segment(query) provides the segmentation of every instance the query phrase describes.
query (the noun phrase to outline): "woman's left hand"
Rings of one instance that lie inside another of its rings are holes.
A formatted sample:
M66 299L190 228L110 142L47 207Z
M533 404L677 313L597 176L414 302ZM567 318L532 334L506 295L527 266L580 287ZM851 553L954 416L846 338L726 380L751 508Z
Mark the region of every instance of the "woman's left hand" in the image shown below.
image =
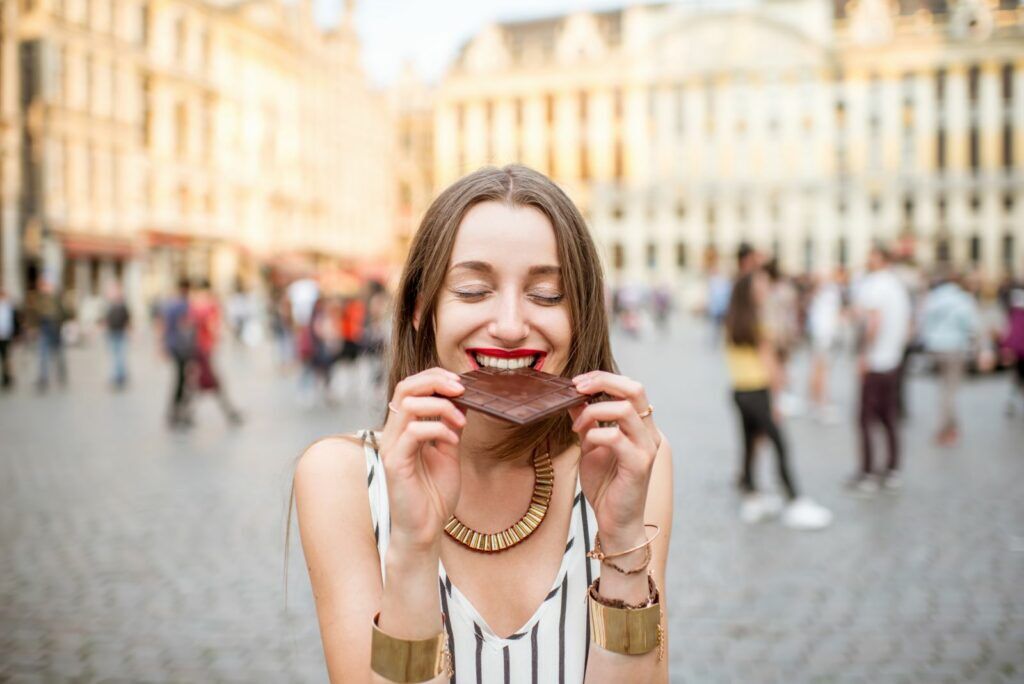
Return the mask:
M643 386L637 381L605 371L593 371L572 378L578 392L589 395L605 393L614 399L572 408L573 429L580 437L581 446L580 479L582 488L596 515L603 545L610 551L632 547L645 540L644 516L649 480L661 437L651 415L640 417L650 406Z

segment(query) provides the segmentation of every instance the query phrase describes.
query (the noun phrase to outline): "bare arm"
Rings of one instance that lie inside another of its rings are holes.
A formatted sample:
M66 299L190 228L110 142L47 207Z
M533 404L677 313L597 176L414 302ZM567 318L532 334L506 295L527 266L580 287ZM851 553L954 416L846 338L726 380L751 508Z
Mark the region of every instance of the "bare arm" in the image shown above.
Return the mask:
M668 682L668 604L666 578L666 569L671 532L673 505L673 474L672 451L667 439L662 436L653 467L646 505L645 521L661 526L661 533L652 545L651 571L659 588L665 644L665 659L659 663L656 650L642 656L630 656L614 653L591 643L585 680L587 684L601 684L607 682L647 682L660 684ZM618 584L625 580L639 579L642 594L647 594L646 577L641 573L626 577L604 566L601 573L602 594L606 594L609 588L605 582ZM615 561L624 566L637 565L643 555L638 552ZM627 587L616 587L615 592L628 591Z
M295 494L302 543L311 582L330 681L372 683L387 681L370 672L371 621L382 605L383 593L379 558L374 538L366 488L366 471L362 444L352 438L329 438L313 444L301 458L295 476ZM440 608L437 591L435 559L428 582L417 585L415 573L411 578L389 563L389 592L392 604L404 605L402 594L409 592L409 606L414 603L413 596L432 598L436 606L430 613L425 637L434 636L440 629ZM390 632L400 637L400 630L388 628Z

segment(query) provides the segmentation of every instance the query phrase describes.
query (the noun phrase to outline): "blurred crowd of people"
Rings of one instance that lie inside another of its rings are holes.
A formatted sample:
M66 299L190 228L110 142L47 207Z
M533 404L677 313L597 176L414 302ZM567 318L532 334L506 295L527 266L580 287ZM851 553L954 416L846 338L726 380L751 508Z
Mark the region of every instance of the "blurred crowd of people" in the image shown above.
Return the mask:
M272 286L264 294L238 284L227 296L218 296L205 280L180 279L174 291L151 303L149 313L150 330L158 341L158 351L172 369L167 422L175 430L192 426L195 402L205 395L214 398L231 425L242 424L244 415L230 398L217 359L221 353L235 354L260 344L268 333L272 336L276 364L284 371L297 370L297 393L303 405L327 404L381 385L383 378L383 352L389 333L389 298L384 285L371 279L343 292L314 277L301 277ZM35 389L41 393L48 391L54 379L60 388L69 383L65 348L102 335L109 357L109 386L116 392L129 387L129 343L135 321L120 287L112 283L103 299L89 303L89 316L84 317L48 277L42 276L20 307L0 289L0 384L5 392L15 387L14 346L19 343L36 355Z
M907 413L906 376L910 365L918 364L935 373L936 443L946 447L960 442L962 435L956 400L958 388L968 372L988 372L998 368L1013 368L1006 412L1024 412L1024 283L1007 278L996 292L982 292L977 278L961 276L945 263L927 272L906 258L897 258L881 243L871 248L865 272L855 277L841 269L828 273L789 277L751 245L740 245L734 278L727 278L713 262L708 272L705 306L715 344L723 343L741 432L742 455L738 485L743 494L740 518L752 523L779 515L790 528L821 529L831 523L831 512L800 493L793 471L782 419L807 413L825 425L838 423L842 418L829 389L830 365L844 347L856 354L859 392L857 412L860 460L846 487L855 494L872 495L881 490L897 490L902 486L903 456L900 426ZM755 461L759 443L766 438L773 446L784 499L765 492L755 484ZM806 401L787 370L794 350L805 347L811 356ZM884 459L877 452L877 438L883 438Z

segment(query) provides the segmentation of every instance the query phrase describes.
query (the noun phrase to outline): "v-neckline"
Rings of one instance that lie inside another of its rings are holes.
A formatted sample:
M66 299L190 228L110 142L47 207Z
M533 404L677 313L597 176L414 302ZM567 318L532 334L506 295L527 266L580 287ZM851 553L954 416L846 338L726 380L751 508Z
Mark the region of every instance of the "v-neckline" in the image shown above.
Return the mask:
M578 521L576 505L587 505L583 500L582 488L577 473L575 491L570 511L570 521L563 555L559 569L547 594L526 622L507 637L497 635L473 604L450 579L442 560L439 559L439 570L442 590L447 592L450 598L461 606L460 617L470 617L478 635L488 644L500 648L527 635L542 617L548 606L560 591L564 583L571 561L578 555L568 553L575 545Z

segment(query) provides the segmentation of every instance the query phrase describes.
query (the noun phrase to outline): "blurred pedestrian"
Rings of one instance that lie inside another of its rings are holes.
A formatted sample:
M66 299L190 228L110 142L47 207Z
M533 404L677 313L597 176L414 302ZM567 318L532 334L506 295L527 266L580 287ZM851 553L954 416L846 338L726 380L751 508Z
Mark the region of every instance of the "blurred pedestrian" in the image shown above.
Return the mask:
M18 333L19 320L16 306L5 290L0 286L0 389L6 391L13 387L14 381L11 361L12 345Z
M778 383L778 408L784 416L796 416L804 411L803 402L791 391L788 367L790 358L800 338L799 297L794 282L782 272L777 258L773 258L763 269L771 281L763 312L763 322L773 342L777 361Z
M977 303L973 297L963 289L955 276L946 269L939 277L937 285L924 298L920 320L920 337L925 351L932 356L940 376L940 426L936 436L936 442L941 445L951 445L958 441L959 429L956 417L956 392L964 374L969 355L977 343L980 330L980 317Z
M672 310L672 296L671 291L667 285L663 284L658 284L652 289L650 302L655 326L659 333L664 336L668 334L669 330L670 315Z
M39 277L36 290L30 300L30 317L37 336L39 368L37 383L37 390L41 392L48 390L51 364L56 367L58 383L63 387L67 382L67 373L62 332L67 316L61 297L48 276Z
M829 525L832 519L831 512L808 498L800 496L790 466L787 446L779 425L779 417L772 404L781 382L775 346L765 325L763 313L769 293L768 277L761 271L755 271L740 277L735 284L725 321L726 359L742 430L743 458L740 485L744 495L740 516L744 522L755 523L781 513L783 524L794 529L820 529ZM778 475L787 499L786 505L777 497L759 493L755 483L755 461L758 438L767 437L774 445Z
M280 368L287 368L294 360L295 353L294 336L294 323L292 319L290 301L285 292L279 291L272 294L269 303L269 316L275 344L277 364Z
M1001 341L1001 345L1008 362L1013 364L1014 372L1006 408L1007 415L1012 416L1019 412L1024 414L1024 281L1012 281L1005 287L1001 298L1006 312L1006 329Z
M718 264L714 262L709 265L707 301L707 312L712 326L711 333L712 346L717 347L721 340L722 327L729 304L732 288L732 282L730 278L721 272Z
M187 279L179 280L176 294L162 304L159 315L163 350L174 365L173 389L168 414L169 425L175 428L191 426L192 421L188 408L190 396L188 379L189 367L195 352L195 330L189 317L189 295L190 285Z
M194 296L190 298L188 315L190 323L195 332L195 340L193 356L193 365L194 371L192 380L197 393L210 392L214 395L228 422L233 425L241 424L242 416L229 399L221 379L215 369L213 361L214 351L219 340L222 321L220 306L211 290L208 282L203 281Z
M124 299L120 285L115 284L111 286L109 298L104 316L104 323L112 364L111 386L116 390L122 390L127 382L128 378L126 358L126 347L127 335L130 324L130 313Z
M830 424L837 422L839 418L837 408L830 402L829 387L829 368L832 356L835 352L839 336L842 311L842 294L835 278L824 272L816 280L808 309L806 326L812 353L809 389L812 415L820 422Z
M888 252L878 244L870 250L868 258L868 273L857 286L854 301L861 328L861 336L858 366L861 382L859 421L861 450L861 468L848 484L851 489L861 494L871 494L877 491L880 483L888 489L900 487L899 390L899 373L911 327L911 301L906 288L890 269ZM888 462L884 472L875 474L871 431L876 424L881 425L887 438Z

